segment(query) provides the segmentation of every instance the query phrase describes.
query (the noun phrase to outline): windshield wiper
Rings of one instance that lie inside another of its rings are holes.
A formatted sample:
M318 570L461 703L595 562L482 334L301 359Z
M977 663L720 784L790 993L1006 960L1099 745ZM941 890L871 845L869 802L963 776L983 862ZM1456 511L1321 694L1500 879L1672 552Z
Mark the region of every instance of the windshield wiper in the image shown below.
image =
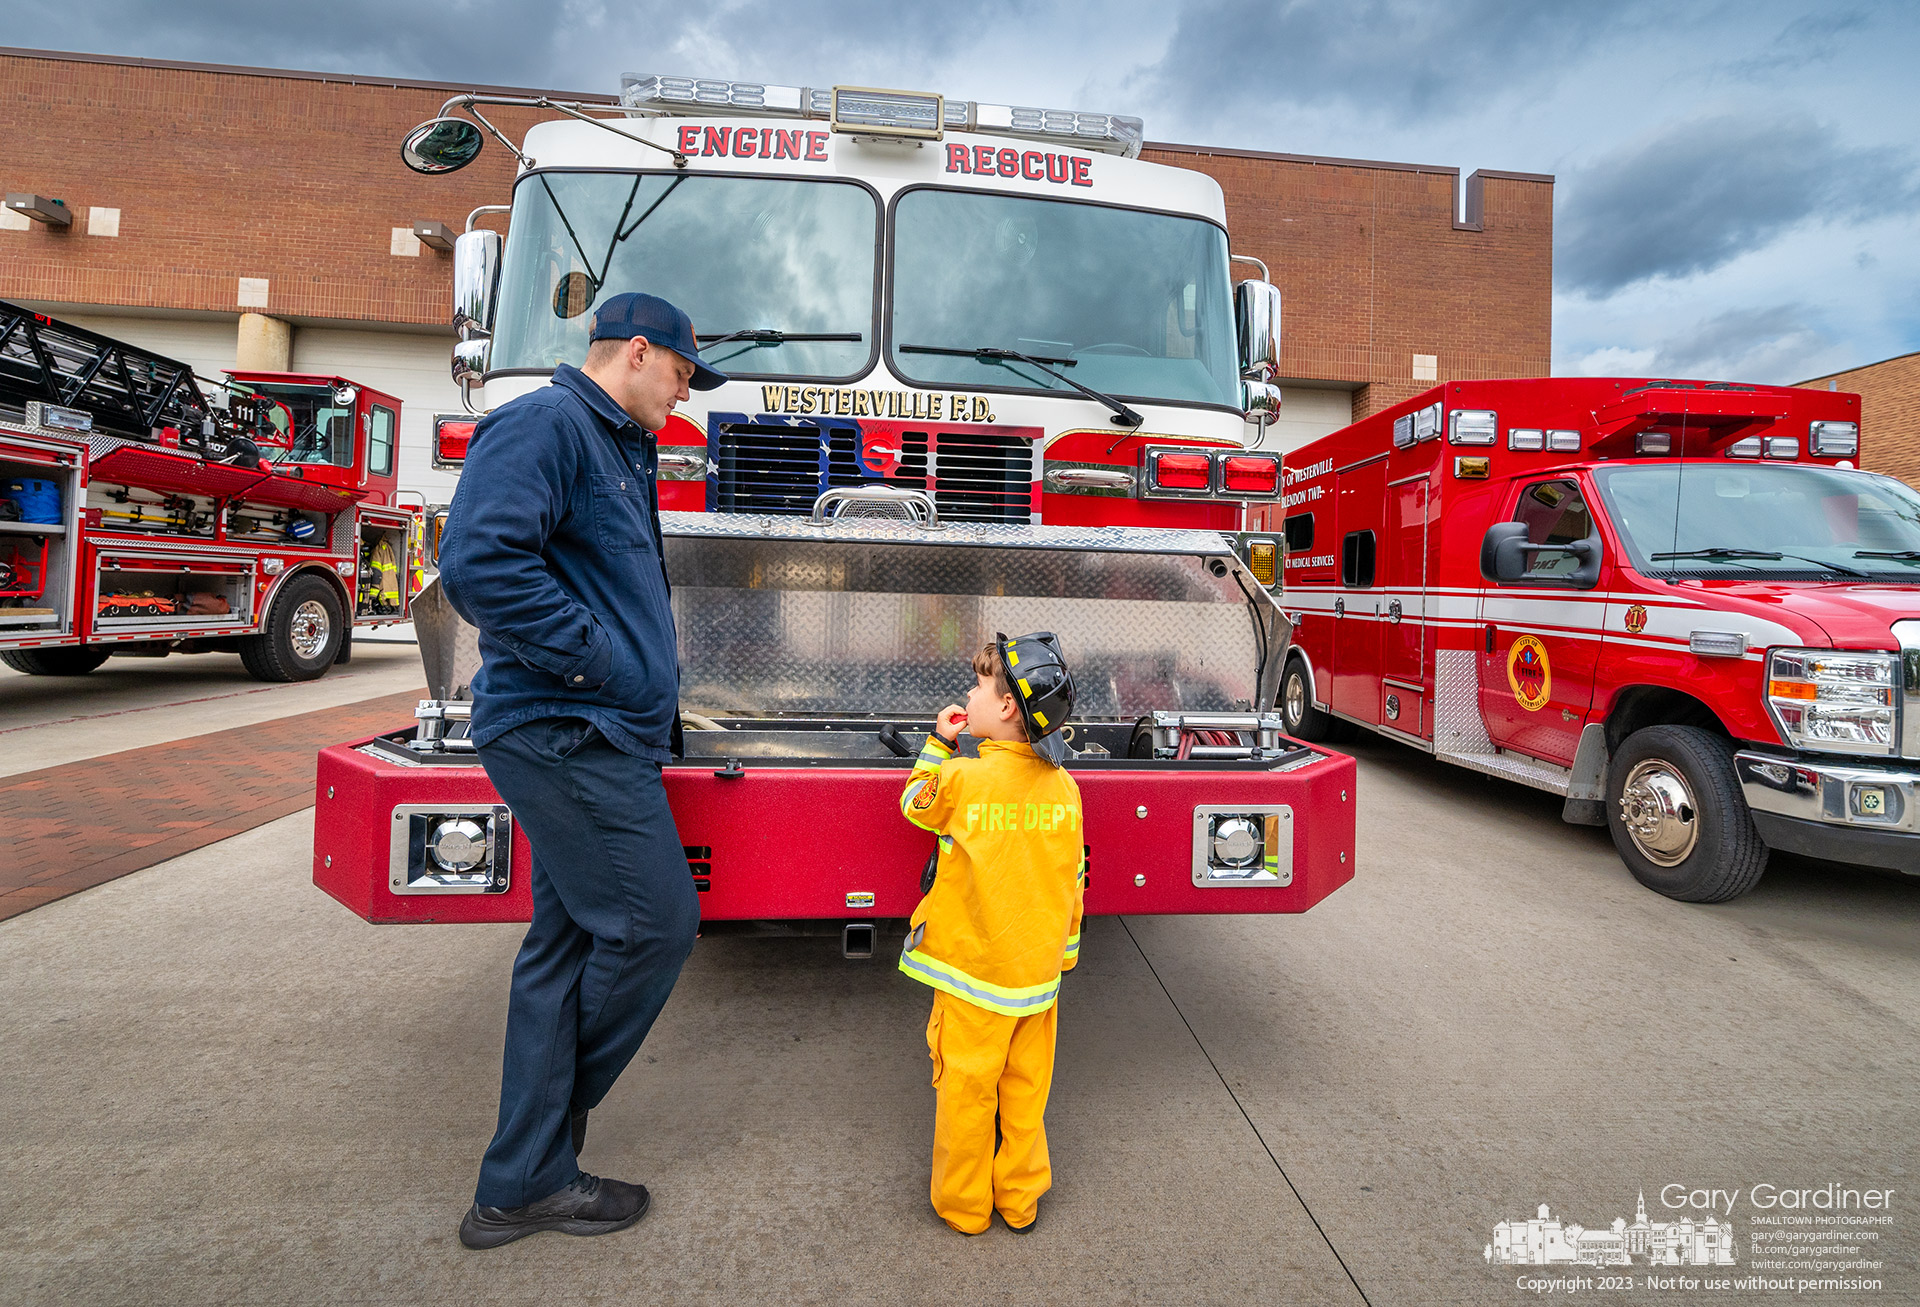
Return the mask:
M1785 559L1806 562L1824 570L1855 577L1867 577L1868 573L1840 564L1808 556L1769 551L1727 547L1713 547L1695 550L1655 553L1648 556L1654 561L1686 559L1724 560L1736 562L1748 559L1779 561Z
M701 352L723 343L744 340L756 345L775 345L790 342L859 342L864 338L859 332L831 333L798 333L766 328L754 328L725 333L703 340L699 346Z
M1143 424L1143 417L1120 400L1085 386L1051 367L1050 363L1075 367L1077 360L1025 354L1019 351L995 347L957 348L904 344L897 347L897 351L960 357L971 357L982 361L1004 364L1010 360L1017 360L1038 368L1113 411L1112 424L1128 427L1137 427Z
M1855 551L1852 557L1861 558L1908 560L1920 560L1920 550L1913 549L1888 551L1872 550Z

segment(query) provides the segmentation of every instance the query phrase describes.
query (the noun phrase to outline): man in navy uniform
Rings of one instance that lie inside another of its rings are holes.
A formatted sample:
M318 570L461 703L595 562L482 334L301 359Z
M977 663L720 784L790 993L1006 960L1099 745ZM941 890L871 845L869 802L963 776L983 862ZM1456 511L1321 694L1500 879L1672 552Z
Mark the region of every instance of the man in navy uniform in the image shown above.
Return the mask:
M623 1229L645 1216L650 1200L645 1186L586 1175L577 1162L588 1117L641 1046L693 946L699 915L696 893L661 782L678 727L678 659L658 514L656 437L678 402L727 379L701 362L689 316L658 297L629 293L610 296L594 315L584 367L559 366L549 387L507 403L478 423L453 502L440 556L440 582L452 606L479 630L483 666L475 679L471 732L481 764L532 845L533 919L514 965L497 1130L482 1162L475 1199L458 1232L468 1248L494 1247L543 1229L585 1235Z

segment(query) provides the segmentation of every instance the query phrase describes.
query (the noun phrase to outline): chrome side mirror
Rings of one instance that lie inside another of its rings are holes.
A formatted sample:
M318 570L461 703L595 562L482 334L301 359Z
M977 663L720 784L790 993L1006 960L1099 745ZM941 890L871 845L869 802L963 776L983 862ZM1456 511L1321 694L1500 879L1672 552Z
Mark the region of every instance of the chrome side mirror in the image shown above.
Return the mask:
M483 338L461 340L454 346L451 364L451 376L464 394L483 384L490 357L490 340Z
M1240 367L1243 377L1266 382L1278 370L1280 352L1282 304L1279 289L1267 281L1247 280L1235 284L1234 301Z
M455 171L470 164L480 153L484 138L477 124L465 118L444 117L430 120L409 131L403 140L400 151L404 164L417 173L436 175Z
M1279 415L1282 404L1282 394L1279 387L1265 381L1248 379L1241 382L1243 418L1248 422L1269 423Z
M477 229L462 233L453 244L453 324L465 339L490 336L494 326L501 272L502 237L498 231Z
M331 397L335 407L348 408L353 406L358 396L358 389L352 385L344 384L333 388Z

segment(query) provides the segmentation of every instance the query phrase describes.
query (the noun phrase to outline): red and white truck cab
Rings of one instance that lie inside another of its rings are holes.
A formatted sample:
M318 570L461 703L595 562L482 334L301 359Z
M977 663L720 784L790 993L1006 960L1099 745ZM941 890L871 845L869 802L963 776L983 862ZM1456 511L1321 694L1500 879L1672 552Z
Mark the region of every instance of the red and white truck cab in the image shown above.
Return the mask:
M1289 732L1309 740L1337 738L1359 725L1471 769L1561 794L1567 821L1608 826L1626 866L1648 887L1685 901L1724 901L1757 883L1772 848L1920 873L1920 494L1892 478L1857 471L1859 399L1851 393L1659 379L1561 378L1446 383L1291 453L1282 503L1253 511L1286 538L1285 602L1297 624L1281 695Z

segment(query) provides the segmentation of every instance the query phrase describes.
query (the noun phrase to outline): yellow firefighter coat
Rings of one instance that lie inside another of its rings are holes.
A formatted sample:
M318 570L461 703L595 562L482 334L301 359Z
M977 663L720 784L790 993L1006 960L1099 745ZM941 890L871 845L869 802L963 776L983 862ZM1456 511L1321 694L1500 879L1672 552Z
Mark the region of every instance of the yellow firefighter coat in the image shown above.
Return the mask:
M1081 796L1070 774L1037 757L1028 743L981 740L978 759L961 758L937 735L930 735L913 768L900 804L909 821L940 836L937 881L915 911L899 968L914 979L989 1011L1020 1018L1047 1010L1057 998L1061 974L1078 961L1082 910L1083 837Z

